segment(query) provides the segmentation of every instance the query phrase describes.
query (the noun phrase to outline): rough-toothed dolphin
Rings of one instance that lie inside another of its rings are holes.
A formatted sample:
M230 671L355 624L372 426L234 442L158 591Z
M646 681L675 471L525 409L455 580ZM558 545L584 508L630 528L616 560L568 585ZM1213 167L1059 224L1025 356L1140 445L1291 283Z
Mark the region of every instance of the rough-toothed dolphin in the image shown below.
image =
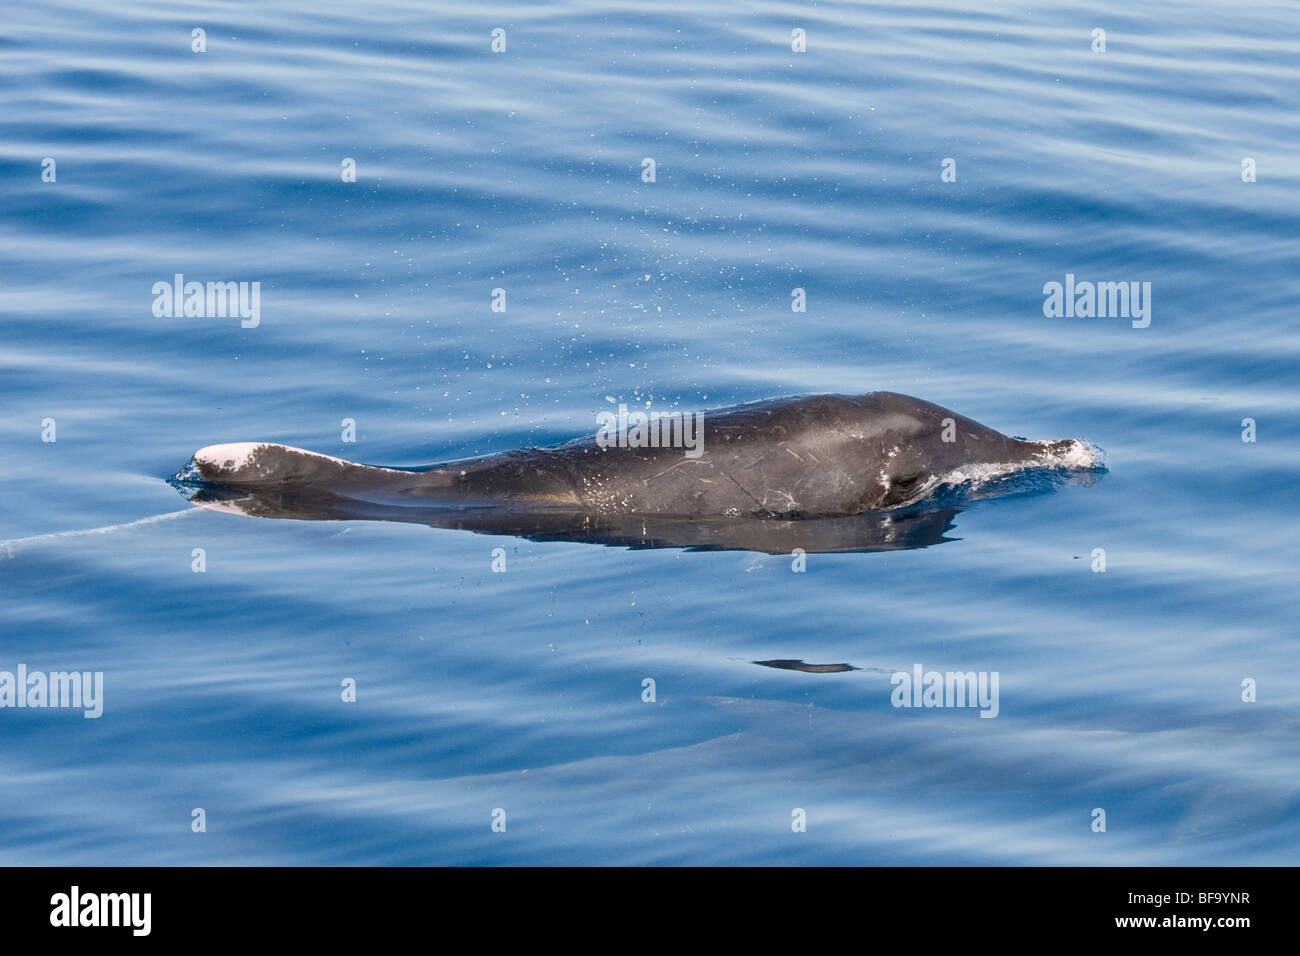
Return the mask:
M891 512L924 502L943 486L1001 478L1029 471L1095 469L1097 449L1077 440L1038 442L1012 438L940 406L897 393L875 392L859 396L826 395L768 400L703 412L703 451L669 447L620 447L588 436L555 446L512 451L412 470L363 465L279 444L251 443L216 445L200 449L175 477L199 503L225 502L229 510L280 517L394 519L548 539L582 539L584 527L626 545L657 530L689 547L736 547L787 552L810 534L803 519L838 519L831 547L806 550L860 550L916 546L894 540L901 526L919 535L922 545L941 540L954 510L928 521ZM865 549L843 539L846 518L872 516L851 522L850 539L869 533ZM742 533L726 521L747 517L767 521ZM780 536L781 544L770 540L777 524L805 527ZM194 495L195 483L209 492Z

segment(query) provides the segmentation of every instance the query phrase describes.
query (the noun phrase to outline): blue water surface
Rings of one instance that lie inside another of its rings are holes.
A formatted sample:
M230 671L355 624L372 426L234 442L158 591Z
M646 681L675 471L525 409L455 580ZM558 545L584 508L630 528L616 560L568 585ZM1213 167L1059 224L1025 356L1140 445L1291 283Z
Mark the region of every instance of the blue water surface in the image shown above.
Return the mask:
M103 672L104 712L0 708L0 862L10 864L1281 864L1300 851L1300 691L1295 508L1299 460L1300 6L1294 3L763 2L566 0L543 4L80 2L9 5L0 38L0 669ZM878 390L918 394L1015 436L1088 439L1107 451L1102 480L971 504L941 545L883 553L785 555L547 543L398 523L267 520L194 508L165 481L200 445L274 440L366 462L413 466L589 434L609 402L695 409L788 394ZM894 708L890 675L916 666L1000 674L1000 710ZM185 279L260 282L260 320L154 316L154 283ZM1045 317L1044 284L1078 280L1151 282L1151 319ZM814 674L755 662L849 663L858 669Z

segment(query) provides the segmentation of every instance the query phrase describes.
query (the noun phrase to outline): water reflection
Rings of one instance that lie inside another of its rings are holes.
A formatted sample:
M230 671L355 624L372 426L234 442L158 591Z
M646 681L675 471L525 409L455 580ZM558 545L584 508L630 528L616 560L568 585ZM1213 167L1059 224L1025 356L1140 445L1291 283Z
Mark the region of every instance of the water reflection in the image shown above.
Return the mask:
M616 514L602 515L560 508L492 506L411 506L361 500L318 490L236 490L174 483L194 505L254 517L305 520L373 520L425 524L431 527L519 537L538 542L577 542L634 549L741 550L772 554L792 554L797 548L809 553L890 551L922 548L955 539L947 536L960 509L953 505L935 505L885 512L871 512L852 516L793 520L754 517L680 518Z

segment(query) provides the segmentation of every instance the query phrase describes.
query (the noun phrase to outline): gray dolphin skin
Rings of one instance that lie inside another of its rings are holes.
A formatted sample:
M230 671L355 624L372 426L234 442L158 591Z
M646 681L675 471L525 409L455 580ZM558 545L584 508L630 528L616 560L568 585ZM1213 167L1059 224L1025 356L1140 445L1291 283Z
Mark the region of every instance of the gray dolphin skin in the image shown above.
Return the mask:
M688 517L720 515L844 516L905 505L938 477L972 465L1034 466L1071 453L1077 441L1031 442L1009 437L940 406L896 393L876 392L854 397L827 395L762 401L704 412L704 453L692 459L679 448L602 447L590 436L555 446L520 450L440 464L416 471L362 465L277 444L212 446L197 453L179 475L227 487L259 490L277 487L307 488L384 500L530 503L567 506L601 514L616 513Z
M923 546L941 541L955 511L952 507L898 513L927 499L937 486L983 467L998 475L1033 469L1078 470L1094 467L1094 449L1076 440L1037 442L1012 438L940 406L898 393L875 392L859 396L824 395L766 400L703 412L703 447L692 458L679 447L620 447L587 436L554 446L517 450L411 470L363 465L282 445L255 442L202 448L173 479L195 503L251 515L315 519L355 518L406 521L545 540L589 540L604 544L744 549L777 553L805 545L807 550L876 550Z

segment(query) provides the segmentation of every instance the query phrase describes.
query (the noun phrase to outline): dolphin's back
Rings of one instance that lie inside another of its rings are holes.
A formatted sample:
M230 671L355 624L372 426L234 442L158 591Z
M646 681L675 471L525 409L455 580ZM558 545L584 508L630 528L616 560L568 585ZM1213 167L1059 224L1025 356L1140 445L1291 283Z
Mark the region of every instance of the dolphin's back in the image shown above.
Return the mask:
M283 445L253 443L210 446L197 452L177 478L246 489L315 489L367 500L409 500L420 503L506 503L520 507L571 508L591 513L696 516L736 514L791 515L846 515L907 504L952 470L979 464L1036 464L1048 450L1076 444L1028 442L1009 437L941 406L898 393L875 392L859 396L825 395L769 400L703 412L703 449L693 457L679 447L602 447L593 435L550 447L525 449L411 470L367 466Z
M704 414L704 454L690 459L679 448L600 448L588 438L554 450L566 458L576 476L575 488L584 505L594 508L658 514L709 514L740 513L829 515L856 513L901 505L937 477L969 463L1014 463L1035 456L1040 446L1012 438L940 406L898 393L877 392L859 396L823 395L756 402Z

